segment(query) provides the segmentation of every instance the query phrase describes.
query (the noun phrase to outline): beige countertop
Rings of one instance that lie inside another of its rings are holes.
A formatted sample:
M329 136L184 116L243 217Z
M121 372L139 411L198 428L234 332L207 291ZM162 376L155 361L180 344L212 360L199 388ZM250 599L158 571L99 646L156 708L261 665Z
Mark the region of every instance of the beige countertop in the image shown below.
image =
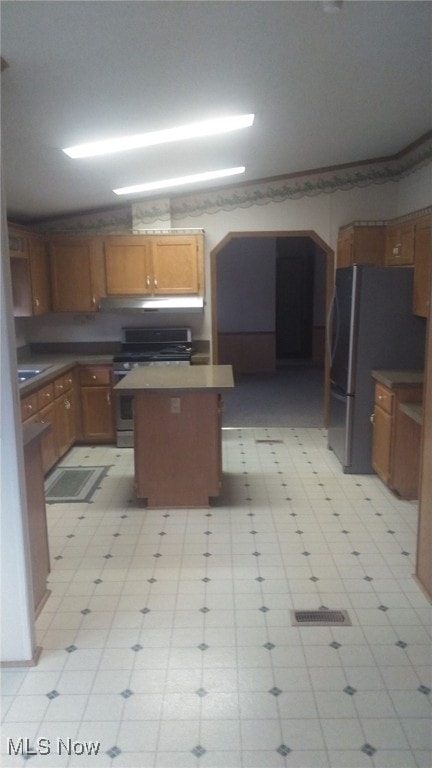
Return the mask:
M137 367L131 371L114 387L114 391L119 391L124 394L155 393L179 391L210 391L219 392L220 390L234 387L232 365L215 365L195 366L149 366Z
M400 386L417 386L415 385L422 386L424 379L424 372L421 370L402 370L395 369L391 370L374 370L370 373L374 379L389 388L394 388Z
M35 355L18 363L18 369L32 368L36 367L41 369L41 373L24 382L19 384L19 392L21 397L31 393L45 383L50 381L57 376L61 375L76 365L111 365L113 356L106 354L102 355L88 354L54 354L52 355Z
M421 425L423 422L423 407L421 403L399 403L399 409L409 417L417 423Z
M41 373L24 382L19 383L19 393L21 397L30 394L41 386L50 381L57 376L60 376L76 365L112 365L114 353L95 354L94 352L87 353L83 352L72 352L66 353L57 352L49 353L31 354L18 361L18 369L32 368L36 367L41 368ZM192 362L198 366L208 363L209 355L207 351L200 351L193 354L192 358Z

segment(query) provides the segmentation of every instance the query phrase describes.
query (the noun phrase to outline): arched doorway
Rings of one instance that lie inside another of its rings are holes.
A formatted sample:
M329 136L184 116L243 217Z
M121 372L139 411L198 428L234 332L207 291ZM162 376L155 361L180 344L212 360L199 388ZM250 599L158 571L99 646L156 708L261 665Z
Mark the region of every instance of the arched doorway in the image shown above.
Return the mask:
M227 247L233 246L234 241L243 241L250 238L271 239L289 245L289 238L292 243L309 240L322 254L325 261L325 317L327 315L331 300L334 280L334 252L315 232L308 230L295 231L233 232L227 234L223 239L210 253L211 277L212 334L212 359L214 363L220 362L219 357L218 331L219 327L218 308L218 258L226 251ZM324 425L327 426L328 420L329 386L329 361L326 351L323 359ZM289 259L289 247L283 249L283 257ZM233 275L232 285L230 291L235 290L236 280ZM264 338L263 344L268 346L268 339ZM251 280L251 275L247 275L247 279Z

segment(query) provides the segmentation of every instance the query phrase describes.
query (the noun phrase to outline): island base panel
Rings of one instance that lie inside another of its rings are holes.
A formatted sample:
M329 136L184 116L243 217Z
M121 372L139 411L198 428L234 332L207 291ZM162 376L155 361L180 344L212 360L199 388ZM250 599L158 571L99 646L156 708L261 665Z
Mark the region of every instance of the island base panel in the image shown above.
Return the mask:
M148 507L208 507L210 498L219 496L221 480L221 460L220 399L218 393L192 393L158 394L154 393L140 394L134 398L135 474L136 497L146 499Z

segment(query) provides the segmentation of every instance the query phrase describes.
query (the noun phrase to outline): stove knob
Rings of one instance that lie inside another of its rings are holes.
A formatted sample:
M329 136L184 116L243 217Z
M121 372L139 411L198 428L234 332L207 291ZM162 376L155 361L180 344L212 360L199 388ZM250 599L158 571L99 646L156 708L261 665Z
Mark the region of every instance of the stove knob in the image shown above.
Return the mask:
M125 370L129 370L130 368L130 363L126 362L123 365Z

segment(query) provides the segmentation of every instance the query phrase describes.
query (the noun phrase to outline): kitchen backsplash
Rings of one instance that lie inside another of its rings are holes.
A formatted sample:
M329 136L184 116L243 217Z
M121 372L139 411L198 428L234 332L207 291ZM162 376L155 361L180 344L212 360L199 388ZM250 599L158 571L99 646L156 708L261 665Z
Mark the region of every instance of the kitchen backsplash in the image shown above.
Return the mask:
M191 314L164 314L156 313L151 315L145 314L141 315L124 313L120 314L67 314L51 313L40 317L20 318L15 318L16 347L20 347L33 343L60 342L89 342L122 341L122 328L131 326L154 327L169 327L186 326L192 328L192 337L197 340L203 337L202 327L203 321L201 315Z

